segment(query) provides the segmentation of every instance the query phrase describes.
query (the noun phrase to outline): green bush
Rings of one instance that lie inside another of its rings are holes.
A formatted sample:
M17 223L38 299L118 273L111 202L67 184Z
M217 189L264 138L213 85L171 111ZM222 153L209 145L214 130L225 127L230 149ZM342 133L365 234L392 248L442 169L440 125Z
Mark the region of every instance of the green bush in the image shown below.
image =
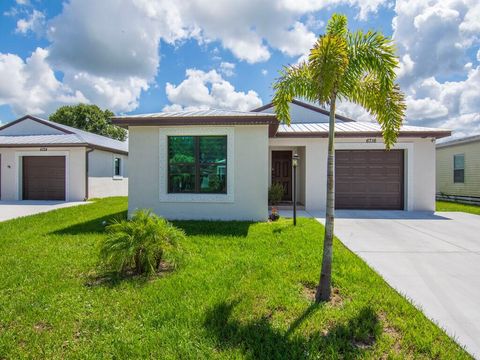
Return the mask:
M127 273L150 275L160 270L161 261L165 253L175 247L179 241L184 239L185 235L183 231L173 226L166 220L155 215L149 210L138 210L133 215L131 220L114 220L111 224L106 227L107 235L106 239L101 243L100 252L100 258L102 263L110 270L118 274L123 275Z
M269 189L268 194L268 200L271 205L275 205L279 203L282 199L284 195L284 189L282 185L278 183L273 183Z

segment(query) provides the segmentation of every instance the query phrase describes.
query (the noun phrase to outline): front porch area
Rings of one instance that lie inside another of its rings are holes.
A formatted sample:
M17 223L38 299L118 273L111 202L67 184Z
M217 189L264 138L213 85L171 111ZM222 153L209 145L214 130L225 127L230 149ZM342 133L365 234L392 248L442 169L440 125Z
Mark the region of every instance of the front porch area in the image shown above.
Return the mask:
M296 196L297 210L304 210L306 197L305 182L305 174L306 170L305 161L305 146L269 146L269 166L270 170L269 183L269 188L274 184L279 184L284 188L283 196L280 202L275 204L270 204L270 209L272 206L280 210L286 210L293 209L294 193L294 186L296 189ZM293 158L296 154L298 159L295 167Z

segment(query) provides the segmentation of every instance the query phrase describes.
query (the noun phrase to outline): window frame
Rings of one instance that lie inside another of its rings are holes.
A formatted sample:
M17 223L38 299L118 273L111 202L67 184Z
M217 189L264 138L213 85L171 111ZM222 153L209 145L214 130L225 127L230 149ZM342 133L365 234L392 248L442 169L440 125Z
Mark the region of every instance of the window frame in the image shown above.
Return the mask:
M229 139L227 135L215 135L166 135L167 151L167 194L177 195L182 194L209 195L226 195L228 192L228 184L229 180L228 171L228 145ZM201 177L200 168L203 166L219 166L219 163L211 162L200 162L200 138L223 138L225 141L225 164L220 164L225 167L224 173L225 179L225 184L224 191L206 192L202 192L200 189L200 181ZM176 137L191 137L194 141L194 163L183 163L185 162L173 163L177 166L194 166L194 191L181 191L183 192L172 191L171 183L170 170L171 163L170 162L170 139Z
M122 179L123 177L123 161L122 157L115 155L113 157L113 178L116 179ZM117 158L119 161L119 173L117 176L116 171L116 162Z
M453 157L453 183L456 184L464 184L465 182L465 154L463 153L459 153L461 154L454 154ZM462 157L463 159L463 167L461 168L456 168L456 164L455 159L458 157ZM461 181L456 179L456 172L458 171L462 171Z

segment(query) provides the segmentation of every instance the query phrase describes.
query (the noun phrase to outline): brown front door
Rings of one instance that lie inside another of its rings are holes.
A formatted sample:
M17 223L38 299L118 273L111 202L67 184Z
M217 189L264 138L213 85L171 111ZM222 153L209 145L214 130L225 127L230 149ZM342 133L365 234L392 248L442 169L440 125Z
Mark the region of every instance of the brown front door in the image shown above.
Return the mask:
M335 154L335 207L338 209L366 209L399 210L404 208L403 194L404 180L404 154L403 150L337 150Z
M23 200L65 200L65 156L23 156Z
M292 151L272 151L272 184L277 183L282 185L284 189L284 195L282 199L284 201L292 201Z

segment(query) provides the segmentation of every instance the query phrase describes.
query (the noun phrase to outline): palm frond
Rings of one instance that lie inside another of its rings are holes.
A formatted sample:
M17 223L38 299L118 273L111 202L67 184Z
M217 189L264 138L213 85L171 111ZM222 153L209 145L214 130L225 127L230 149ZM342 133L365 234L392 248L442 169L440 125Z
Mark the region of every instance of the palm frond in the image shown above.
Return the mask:
M327 28L326 26L327 31L326 34L333 36L341 37L345 37L348 32L348 30L347 25L348 21L346 16L342 14L334 13L327 23Z
M343 79L344 74L349 64L347 42L344 37L329 35L320 36L310 52L309 61L309 67L311 68L312 78L316 88L319 103L325 103L332 99L336 94L337 90Z
M380 82L381 90L386 89L387 91L393 87L396 76L395 70L398 66L398 59L395 53L395 48L391 39L377 32L369 31L365 33L360 30L354 33L350 33L347 37L350 61L349 66L346 72L343 85L344 91L348 93L348 86L367 74L374 74Z
M386 149L390 149L392 145L396 142L400 128L404 119L406 107L404 95L400 90L399 86L395 84L389 89L382 89L381 83L373 74L369 74L352 86L352 90L347 99L365 108L369 113L375 117L377 121L381 126Z
M148 210L139 210L134 213L131 220L115 220L106 228L107 236L101 244L100 253L100 257L102 261L109 269L121 274L129 270L139 274L151 274L156 272L165 253L171 251L185 236L184 232L176 228L163 218L160 218Z
M403 94L395 83L396 75L395 70L398 65L398 59L395 54L395 48L391 39L377 32L371 31L366 32L358 31L354 33L349 33L347 37L350 61L342 82L339 93L339 98L355 102L367 110L374 116L381 126L386 147L390 148L397 139L398 133L405 114L405 103Z
M310 68L306 62L302 62L301 64L284 67L280 72L280 76L273 85L273 89L276 91L272 101L274 105L275 112L279 121L290 125L290 115L289 110L290 102L296 97L305 99L309 101L316 101L316 88L315 90Z

